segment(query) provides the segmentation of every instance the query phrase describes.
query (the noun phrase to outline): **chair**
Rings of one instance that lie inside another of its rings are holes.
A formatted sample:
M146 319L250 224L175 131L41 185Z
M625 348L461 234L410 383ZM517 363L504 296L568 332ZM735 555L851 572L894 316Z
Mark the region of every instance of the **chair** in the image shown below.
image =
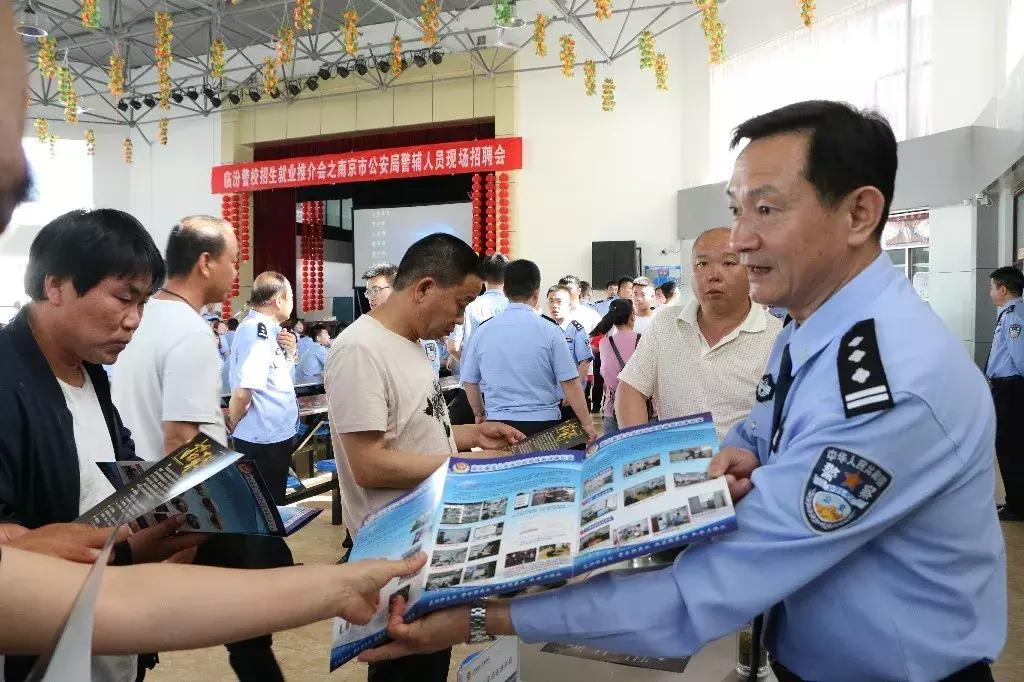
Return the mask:
M337 464L335 459L328 459L316 462L314 466L314 471L318 474L331 472L332 494L332 504L331 508L332 516L332 525L342 525L342 512L337 470Z
M326 450L331 454L332 446L330 436L329 420L324 420L320 427L316 429L313 435L313 440L325 439ZM312 476L315 469L315 451L313 447L309 447L307 451L307 468ZM297 422L297 436L301 440L308 434L311 427L308 423L301 420Z

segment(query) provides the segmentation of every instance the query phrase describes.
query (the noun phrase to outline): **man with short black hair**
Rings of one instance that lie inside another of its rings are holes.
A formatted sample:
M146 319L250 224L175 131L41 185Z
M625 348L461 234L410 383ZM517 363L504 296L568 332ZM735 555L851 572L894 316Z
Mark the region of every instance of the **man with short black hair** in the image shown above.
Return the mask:
M655 295L653 283L646 277L639 277L633 280L631 293L634 306L634 331L641 335L645 333L655 318Z
M384 303L378 303L338 335L328 355L325 377L331 427L346 525L354 537L368 513L378 510L427 478L451 456L478 446L490 450L520 441L524 435L502 424L452 425L437 377L421 346L421 339L441 339L462 321L466 306L478 296L482 282L479 258L468 244L450 235L438 233L422 238L408 249L399 266L393 286ZM370 666L368 679L372 682L416 680L439 682L447 679L451 649L434 654L384 662Z
M137 459L134 443L110 397L110 388L102 364L113 364L138 328L146 300L162 284L166 267L147 230L131 215L110 209L65 213L42 228L30 248L24 286L32 299L0 334L0 522L35 528L48 524L71 522L115 491L95 462ZM117 554L122 563L159 561L201 542L202 536L166 537L182 525L183 518L134 534ZM92 679L126 681L136 679L136 656L94 657ZM33 659L7 656L1 676L9 682L26 678ZM210 327L203 322L210 353L216 354Z
M568 292L570 297L570 306L567 312L567 319L574 320L580 323L587 334L595 327L602 317L593 309L581 302L581 296L582 290L581 281L576 275L566 275L559 280L558 285L565 288Z
M1024 275L1013 266L997 268L990 276L989 295L998 312L991 350L985 368L996 410L996 454L1005 491L1005 505L999 514L1000 519L1006 521L1024 521L1024 460L1021 456L1020 440L1017 425L1024 407L1024 341L1021 337L1024 326L1024 302L1021 297L1024 286Z
M619 298L632 298L632 289L634 278L630 276L623 276L618 281L617 294Z
M331 337L326 326L318 323L311 326L308 337L313 342L301 356L296 370L295 379L297 383L322 382L328 350L331 344Z
M594 304L594 308L602 318L607 315L612 301L618 298L618 290L617 281L611 280L606 283L605 291L606 295L605 299L601 300Z

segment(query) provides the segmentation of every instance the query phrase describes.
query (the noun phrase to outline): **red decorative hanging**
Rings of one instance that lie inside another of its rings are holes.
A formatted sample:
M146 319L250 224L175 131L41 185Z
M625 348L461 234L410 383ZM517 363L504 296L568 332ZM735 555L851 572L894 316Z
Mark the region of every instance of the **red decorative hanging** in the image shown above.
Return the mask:
M482 201L481 174L474 174L472 177L470 194L472 215L472 249L479 254L483 254L483 230L482 211L483 205Z
M508 256L511 251L511 244L509 236L510 214L510 187L508 174L502 172L498 177L497 191L498 201L497 229L499 238L497 243L498 251L504 255Z

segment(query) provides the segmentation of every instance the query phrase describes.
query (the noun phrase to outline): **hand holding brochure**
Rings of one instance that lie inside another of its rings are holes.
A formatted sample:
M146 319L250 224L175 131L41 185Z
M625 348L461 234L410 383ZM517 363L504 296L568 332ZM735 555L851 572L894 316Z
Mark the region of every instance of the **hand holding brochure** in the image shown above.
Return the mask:
M332 670L362 651L386 641L387 606L400 594L408 601L407 620L431 611L535 585L557 582L597 568L736 529L735 514L725 478L707 479L706 468L719 446L710 413L626 429L599 439L587 452L559 450L490 459L452 459L418 487L366 519L349 559L398 558L425 551L430 559L419 573L392 582L382 590L382 608L366 626L355 626L336 618L331 658Z

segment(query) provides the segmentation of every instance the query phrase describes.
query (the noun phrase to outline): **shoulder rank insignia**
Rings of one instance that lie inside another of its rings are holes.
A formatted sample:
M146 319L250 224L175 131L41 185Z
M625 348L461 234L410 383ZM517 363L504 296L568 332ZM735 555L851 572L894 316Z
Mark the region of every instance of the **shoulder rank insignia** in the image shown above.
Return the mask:
M857 322L843 337L838 352L837 360L839 384L843 399L845 412L847 418L894 407L893 401L880 355L873 318Z
M755 391L755 395L757 402L766 402L774 397L775 391L775 384L772 376L768 373L765 373L757 385Z
M257 326L257 332L258 338L263 339L268 339L268 330L266 324L260 321Z
M888 471L865 457L830 445L822 451L804 486L802 504L805 521L815 532L827 532L839 529L852 523L865 514L890 485L892 478Z
M581 323L576 320L571 320L571 322L572 326L576 328L577 331L585 333L585 329Z

